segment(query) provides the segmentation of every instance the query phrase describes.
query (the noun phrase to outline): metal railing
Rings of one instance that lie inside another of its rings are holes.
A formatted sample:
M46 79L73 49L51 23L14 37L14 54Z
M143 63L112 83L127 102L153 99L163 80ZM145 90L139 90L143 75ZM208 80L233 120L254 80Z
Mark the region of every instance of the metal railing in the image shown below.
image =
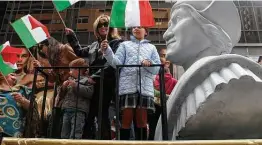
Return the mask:
M78 73L81 69L99 69L101 70L100 77L100 86L99 93L98 112L97 120L98 128L96 138L98 140L100 140L102 136L102 131L101 124L102 120L103 100L103 92L104 70L104 66L92 66L88 67L37 67L35 68L33 84L32 91L30 99L30 108L28 114L29 112L26 122L26 126L25 137L28 138L32 132L32 131L29 126L31 123L33 115L34 102L36 98L36 95L35 97L37 87L36 84L37 80L37 76L39 73L43 75L45 79L45 84L43 98L42 102L42 106L40 122L40 137L44 138L48 136L45 135L44 120L44 115L46 103L47 91L48 87L49 75L43 70L54 70L58 71L59 70L78 69ZM158 65L152 65L148 67L160 67L160 72L159 70L160 78L160 95L162 110L161 116L162 122L162 132L163 140L168 140L167 128L168 126L167 121L166 102L166 98L164 80L164 65L156 64ZM139 73L140 87L139 85L141 91L141 67L144 67L140 65L118 65L116 68L116 85L115 89L116 93L115 99L116 119L115 128L116 126L116 139L119 140L120 138L119 129L120 131L119 111L120 113L119 106L119 79L120 69L124 67L138 67ZM56 77L54 88L54 92L52 109L54 109L55 99L57 94L58 82L58 78ZM54 129L54 126L52 126L56 120L52 120L54 121L51 121L51 125L49 133L50 134L49 138L52 138L53 133ZM78 108L78 96L80 95L77 95L76 102L76 108ZM142 99L141 95L139 99L140 104L139 104L141 108ZM77 90L79 90L79 81L77 82ZM79 80L80 80L80 74L79 72L78 74L78 80ZM74 110L76 110L75 115L76 116L77 116L77 109ZM76 124L76 119L77 117L75 117L75 126ZM52 115L54 115L53 112L52 110ZM73 136L75 137L75 133Z

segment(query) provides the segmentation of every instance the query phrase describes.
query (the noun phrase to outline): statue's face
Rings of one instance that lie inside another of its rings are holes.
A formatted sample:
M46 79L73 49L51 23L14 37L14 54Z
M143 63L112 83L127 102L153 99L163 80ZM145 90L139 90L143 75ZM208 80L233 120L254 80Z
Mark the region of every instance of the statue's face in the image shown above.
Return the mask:
M178 8L171 14L171 18L169 22L169 26L163 37L166 42L167 48L167 59L176 64L181 65L182 65L190 59L197 56L197 54L206 48L210 45L210 42L200 25L192 16L187 8L181 7L179 8Z

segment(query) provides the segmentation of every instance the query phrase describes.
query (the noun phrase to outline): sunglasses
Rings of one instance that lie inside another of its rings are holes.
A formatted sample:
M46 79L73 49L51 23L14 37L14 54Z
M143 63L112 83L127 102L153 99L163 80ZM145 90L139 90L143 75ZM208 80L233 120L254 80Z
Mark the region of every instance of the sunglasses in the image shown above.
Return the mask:
M100 28L104 26L104 27L108 27L109 23L107 22L103 22L105 23L99 23L97 27Z

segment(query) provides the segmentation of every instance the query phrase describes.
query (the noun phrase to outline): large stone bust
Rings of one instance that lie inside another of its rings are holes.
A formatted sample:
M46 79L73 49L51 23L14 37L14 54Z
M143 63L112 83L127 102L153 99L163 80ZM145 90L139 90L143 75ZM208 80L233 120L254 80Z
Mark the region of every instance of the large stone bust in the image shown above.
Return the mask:
M259 65L245 57L238 55L229 54L235 44L239 41L241 33L241 27L240 18L237 9L232 1L218 1L213 0L209 1L179 1L175 3L171 11L171 17L168 30L163 34L167 44L167 58L174 63L183 66L186 71L181 77L171 94L167 103L168 131L169 139L175 140L178 139L229 139L252 138L262 138L262 129L260 126L262 122L262 73L262 69ZM156 131L155 140L161 140L161 122L159 121Z

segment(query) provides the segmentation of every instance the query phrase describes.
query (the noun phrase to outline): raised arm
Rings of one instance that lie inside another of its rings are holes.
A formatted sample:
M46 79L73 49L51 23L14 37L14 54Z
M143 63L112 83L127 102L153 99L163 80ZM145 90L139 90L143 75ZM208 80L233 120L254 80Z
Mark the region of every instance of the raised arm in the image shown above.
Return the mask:
M89 46L85 47L81 47L81 46L77 37L76 36L76 35L73 30L72 30L68 28L65 29L66 33L68 42L73 49L76 55L80 57L87 57L89 52L90 47Z

